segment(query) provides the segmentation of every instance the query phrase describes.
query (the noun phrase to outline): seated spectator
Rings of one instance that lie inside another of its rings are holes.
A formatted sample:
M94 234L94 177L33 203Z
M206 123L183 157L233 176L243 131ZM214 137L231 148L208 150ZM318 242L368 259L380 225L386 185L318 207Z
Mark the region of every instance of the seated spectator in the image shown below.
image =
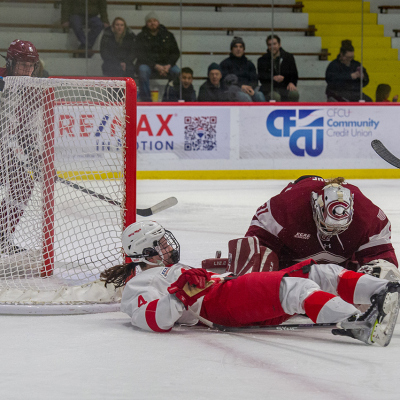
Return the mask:
M329 102L356 102L360 100L360 84L362 79L362 87L365 87L369 82L369 78L365 67L361 72L361 66L360 62L354 60L354 48L350 40L343 40L339 55L327 67L325 79L327 83L326 94ZM369 102L373 102L371 98L363 93L362 92L361 99Z
M180 80L170 81L166 86L162 102L177 102L178 100L182 100L186 102L196 102L196 93L194 89L192 84L193 80L193 71L190 67L185 67L181 69Z
M180 70L176 63L180 56L180 52L174 36L165 26L160 24L158 16L155 12L151 12L144 17L146 24L138 35L136 40L138 73L139 77L139 94L141 101L151 102L150 78L165 78L169 80L175 80L179 79Z
M391 91L391 89L390 85L386 84L379 84L376 91L376 102L397 102L398 98L398 95L395 95L392 99L392 100L389 99Z
M120 17L116 17L110 27L106 28L102 37L100 45L100 50L101 56L104 62L102 66L103 75L111 77L134 77L134 67L133 62L135 58L135 52L134 48L135 40L135 34L128 28L124 19Z
M286 102L299 102L299 93L297 88L298 74L295 60L292 54L284 50L281 46L281 38L277 35L269 35L266 40L267 48L267 53L258 59L258 77L261 83L261 91L267 100L271 100L271 53L273 58L273 83L272 100Z
M208 68L208 78L206 82L202 84L199 90L198 101L201 102L224 102L233 101L228 90L223 82L221 82L222 76L221 69L219 65L214 62Z
M82 50L86 48L86 37L84 29L86 18L86 2L81 0L62 0L61 5L61 23L63 28L71 27L73 30L80 43L78 49ZM109 23L107 13L107 0L88 0L88 23L89 31L87 37L87 45L89 50L92 49L97 38L103 29L109 27ZM85 58L85 54L81 53L77 56ZM90 58L93 54L91 50L88 54Z
M245 102L249 102L253 101L257 102L261 102L265 101L265 97L258 89L258 79L256 69L253 63L244 55L245 51L245 45L243 39L240 37L234 37L230 46L231 52L229 57L222 61L220 65L223 79L230 75L233 75L237 77L237 83L232 83L237 87L236 94L236 101ZM234 88L233 86L230 88L231 92Z

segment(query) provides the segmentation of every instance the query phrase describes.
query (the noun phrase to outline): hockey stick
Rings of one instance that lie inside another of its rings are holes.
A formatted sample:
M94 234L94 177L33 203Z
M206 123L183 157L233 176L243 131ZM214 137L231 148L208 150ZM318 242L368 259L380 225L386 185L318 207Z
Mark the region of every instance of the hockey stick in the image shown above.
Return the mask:
M279 331L291 331L304 329L317 328L336 328L338 324L334 323L318 323L296 324L267 325L244 326L242 327L230 327L214 323L202 317L193 311L189 308L190 313L197 318L205 325L212 329L222 332L244 332L255 331L255 332L272 330Z
M95 192L91 190L72 182L62 178L56 175L56 181L64 184L91 196L96 198L107 202L112 205L121 206L121 203L110 198L106 196ZM178 202L175 197L170 197L156 204L151 207L143 209L137 209L136 212L139 216L147 217L176 205Z
M395 156L384 146L380 140L374 139L371 143L371 145L375 152L384 160L390 164L397 168L400 168L400 159Z

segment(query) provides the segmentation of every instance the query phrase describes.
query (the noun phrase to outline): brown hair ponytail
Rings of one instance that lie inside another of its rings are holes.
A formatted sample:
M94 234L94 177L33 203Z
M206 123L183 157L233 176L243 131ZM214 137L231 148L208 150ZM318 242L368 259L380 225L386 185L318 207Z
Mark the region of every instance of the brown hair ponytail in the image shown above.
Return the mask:
M113 283L116 288L124 286L126 282L129 277L134 276L136 267L138 264L142 269L147 264L141 263L134 263L129 263L118 265L107 269L100 274L100 280L105 282L105 288L107 285Z

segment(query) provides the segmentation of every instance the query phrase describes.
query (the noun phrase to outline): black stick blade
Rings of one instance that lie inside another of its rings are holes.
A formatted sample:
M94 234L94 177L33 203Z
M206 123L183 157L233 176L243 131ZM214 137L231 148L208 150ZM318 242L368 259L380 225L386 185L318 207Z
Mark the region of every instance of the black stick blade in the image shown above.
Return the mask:
M384 146L380 140L374 139L371 143L371 145L375 152L384 160L393 166L397 168L400 168L400 159L395 156Z

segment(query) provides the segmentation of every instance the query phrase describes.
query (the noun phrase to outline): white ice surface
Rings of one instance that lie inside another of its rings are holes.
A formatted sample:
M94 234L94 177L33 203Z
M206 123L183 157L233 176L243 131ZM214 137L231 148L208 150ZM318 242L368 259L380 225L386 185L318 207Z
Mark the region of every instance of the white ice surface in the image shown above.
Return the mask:
M126 314L118 313L66 316L0 316L0 400L24 399L35 400L161 399L166 400L229 399L308 399L362 400L373 399L400 399L400 326L397 327L389 347L368 346L349 338L332 336L328 329L316 329L293 332L223 333L176 328L168 334L148 333L133 328ZM227 243L230 239L243 236L256 208L278 192L286 185L286 181L161 181L138 181L138 208L144 208L170 196L178 197L178 205L155 216L157 221L173 232L181 244L181 260L188 264L199 266L202 259L214 256L216 250L222 250L222 257L227 256ZM400 180L354 180L364 193L386 212L392 223L394 248L400 253Z

